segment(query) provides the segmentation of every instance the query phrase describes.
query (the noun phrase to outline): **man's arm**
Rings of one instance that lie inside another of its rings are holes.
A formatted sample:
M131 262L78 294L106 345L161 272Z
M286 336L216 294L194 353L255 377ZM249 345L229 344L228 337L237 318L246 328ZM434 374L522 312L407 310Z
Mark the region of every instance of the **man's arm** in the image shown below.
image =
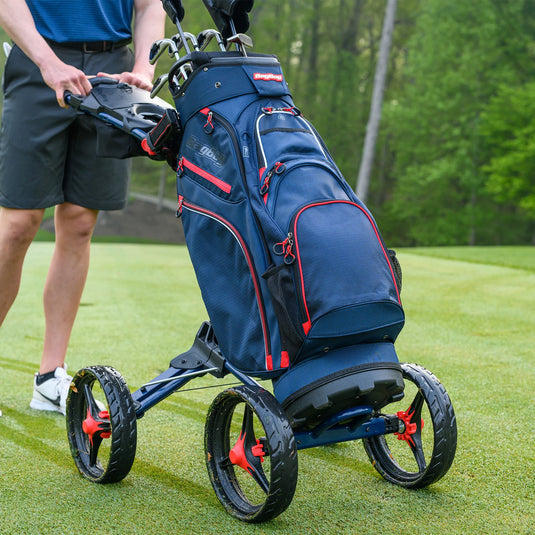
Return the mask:
M0 24L11 38L19 47L39 68L46 84L56 92L56 97L60 106L66 107L62 97L66 89L75 94L87 95L91 89L91 85L83 72L65 63L60 60L37 30L33 18L25 0L0 0Z
M149 63L149 55L151 47L154 41L160 39L164 36L165 22L165 13L163 9L161 0L134 0L135 13L133 38L135 57L135 63L131 72L125 72L118 74L113 74L99 73L99 75L112 77L122 82L137 86L143 89L151 90L155 67Z

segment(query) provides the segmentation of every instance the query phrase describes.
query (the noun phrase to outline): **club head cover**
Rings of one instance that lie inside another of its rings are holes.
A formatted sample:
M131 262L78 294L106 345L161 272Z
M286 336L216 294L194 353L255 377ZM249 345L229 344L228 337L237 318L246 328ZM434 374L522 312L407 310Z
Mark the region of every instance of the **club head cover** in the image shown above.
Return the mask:
M204 3L221 34L226 39L236 33L245 33L249 27L249 19L248 14L252 9L255 0L203 0ZM234 24L235 32L231 29L231 20Z
M173 23L181 22L183 20L185 13L181 0L162 0L163 7L167 14L169 16Z

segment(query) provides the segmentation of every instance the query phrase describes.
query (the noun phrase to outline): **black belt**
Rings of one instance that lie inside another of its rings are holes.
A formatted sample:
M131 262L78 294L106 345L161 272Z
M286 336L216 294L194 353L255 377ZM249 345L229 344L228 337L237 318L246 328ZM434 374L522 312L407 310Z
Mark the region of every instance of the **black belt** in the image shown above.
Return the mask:
M46 39L49 44L55 46L75 49L85 53L100 53L110 51L128 45L132 41L130 37L119 41L101 41L79 42L63 42L61 43Z

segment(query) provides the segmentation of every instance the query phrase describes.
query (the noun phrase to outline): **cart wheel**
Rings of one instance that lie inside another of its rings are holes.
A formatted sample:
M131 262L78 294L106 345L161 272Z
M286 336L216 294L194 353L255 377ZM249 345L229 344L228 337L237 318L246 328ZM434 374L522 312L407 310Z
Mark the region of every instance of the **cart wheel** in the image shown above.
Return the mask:
M444 387L432 373L423 367L413 364L402 364L403 377L405 381L405 399L412 400L407 410L402 410L403 401L386 406L389 411L394 408L393 412L404 422L404 432L377 436L363 439L363 445L374 467L384 478L393 483L408 488L422 488L438 480L446 474L454 459L457 441L456 419L451 401Z
M135 457L137 434L136 416L132 397L122 376L113 368L105 366L92 366L80 370L75 376L67 399L66 412L67 433L72 455L77 467L82 475L93 482L102 483L109 483L121 481L129 473Z
M293 497L297 482L298 466L296 445L290 424L280 405L270 393L260 387L242 385L224 391L215 398L208 412L205 429L205 449L208 472L217 497L229 513L240 520L252 523L263 522L276 517L288 507Z

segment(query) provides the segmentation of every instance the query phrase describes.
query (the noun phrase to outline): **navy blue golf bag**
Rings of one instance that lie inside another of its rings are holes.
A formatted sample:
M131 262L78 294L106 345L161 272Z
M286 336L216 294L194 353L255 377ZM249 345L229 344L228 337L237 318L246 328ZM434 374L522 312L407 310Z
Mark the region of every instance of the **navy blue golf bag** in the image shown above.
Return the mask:
M294 422L308 425L347 404L351 406L366 403L377 408L403 396L403 380L393 344L405 321L399 294L400 278L397 261L386 247L374 219L343 178L318 133L294 105L278 61L274 56L258 55L243 56L233 52L193 53L193 72L173 96L183 132L178 159L177 193L186 240L206 308L223 356L238 369L253 376L273 378L275 394Z
M271 520L284 511L292 500L298 480L298 450L361 439L372 465L388 481L406 488L420 488L441 479L453 462L457 438L456 421L451 401L439 380L422 366L398 362L394 343L405 321L400 299L401 271L394 252L387 249L372 215L347 184L315 129L295 106L276 57L247 53L253 41L245 32L253 0L203 0L220 31L205 29L196 36L181 29L184 12L181 0L161 0L178 33L153 43L149 59L153 64L166 50L176 61L154 84L151 97L168 84L176 106L150 100L148 94L121 98L130 88L99 81L88 97L69 97L71 106L135 137L133 155L142 150L156 160L166 160L177 173L178 214L182 219L186 242L210 321L203 322L190 349L173 358L166 369L131 393L118 371L108 366L87 366L74 376L65 407L68 439L77 468L86 479L103 484L124 479L134 462L137 419L195 378L209 374L219 379L230 375L240 381L219 393L209 407L204 430L204 453L210 480L219 501L233 517L251 524ZM386 406L403 398L405 388L415 396L403 409ZM219 52L207 52L210 42L217 45ZM397 454L399 439L405 443L400 458ZM108 403L103 411L96 394ZM102 452L99 445L111 438Z

